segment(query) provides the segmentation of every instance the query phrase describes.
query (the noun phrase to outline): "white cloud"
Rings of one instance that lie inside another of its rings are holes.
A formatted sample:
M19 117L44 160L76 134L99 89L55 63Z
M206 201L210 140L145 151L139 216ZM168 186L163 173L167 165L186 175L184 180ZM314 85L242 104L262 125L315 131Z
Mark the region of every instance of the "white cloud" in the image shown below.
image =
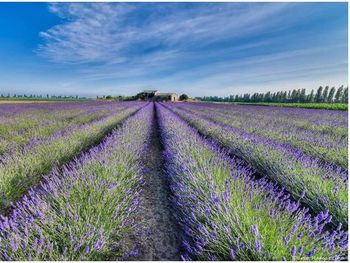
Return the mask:
M170 3L147 6L143 4L115 3L50 3L49 10L66 21L39 34L45 42L39 46L38 53L54 62L63 63L80 63L117 64L142 59L144 52L159 46L167 52L175 50L184 50L193 45L208 45L212 42L233 37L235 34L241 36L261 28L269 22L262 23L258 22L285 8L285 4L265 5L260 4L252 6L233 3L214 5L199 4L192 8L180 8Z
M61 18L63 22L41 33L42 42L37 51L39 55L59 65L65 65L77 72L75 80L60 81L71 84L64 88L78 87L87 90L93 94L110 93L115 89L115 94L132 94L143 88L160 88L165 91L189 92L193 95L226 95L248 91L254 87L259 90L290 87L291 80L295 80L294 84L305 87L312 84L322 85L324 81L342 82L348 76L344 71L348 62L342 57L347 46L333 44L335 32L329 32L327 39L321 41L318 46L309 44L315 39L312 31L306 38L296 39L298 32L290 34L288 30L307 17L305 12L294 12L297 8L294 4L280 3L267 4L259 3L250 4L228 3L215 4L199 3L184 7L181 3L50 3L49 10Z

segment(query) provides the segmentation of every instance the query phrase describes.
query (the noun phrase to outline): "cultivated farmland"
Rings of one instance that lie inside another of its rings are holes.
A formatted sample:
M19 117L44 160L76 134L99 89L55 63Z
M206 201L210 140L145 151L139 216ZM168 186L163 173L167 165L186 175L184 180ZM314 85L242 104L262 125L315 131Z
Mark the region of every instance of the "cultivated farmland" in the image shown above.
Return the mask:
M0 106L0 260L248 260L311 260L347 260L348 238L348 120L347 111L198 103L110 102L91 101L62 103L7 103Z

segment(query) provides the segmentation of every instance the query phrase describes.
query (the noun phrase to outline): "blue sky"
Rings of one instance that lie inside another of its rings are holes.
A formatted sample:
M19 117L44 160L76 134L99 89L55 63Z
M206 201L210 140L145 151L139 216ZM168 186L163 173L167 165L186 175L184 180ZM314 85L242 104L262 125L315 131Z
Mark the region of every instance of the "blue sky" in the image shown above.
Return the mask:
M321 85L338 86L348 84L348 51L347 34L348 16L347 3L0 3L0 93L65 94L91 96L112 94L132 95L143 89L156 89L198 96L223 95L283 90L298 88L312 89Z

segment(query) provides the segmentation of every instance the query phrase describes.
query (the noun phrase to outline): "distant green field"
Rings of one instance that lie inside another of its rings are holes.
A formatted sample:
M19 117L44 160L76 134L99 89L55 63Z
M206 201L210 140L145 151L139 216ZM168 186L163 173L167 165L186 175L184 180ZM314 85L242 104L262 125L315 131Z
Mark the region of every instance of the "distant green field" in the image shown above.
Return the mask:
M344 111L348 110L348 104L342 103L236 103L239 104L258 105L265 106L286 107L289 107L317 109L339 110L344 110Z
M258 103L254 103L234 102L214 102L217 103L233 104L244 105L251 105L266 106L285 107L300 108L319 109L336 110L340 110L347 111L348 109L348 104L342 103L262 103L264 102Z

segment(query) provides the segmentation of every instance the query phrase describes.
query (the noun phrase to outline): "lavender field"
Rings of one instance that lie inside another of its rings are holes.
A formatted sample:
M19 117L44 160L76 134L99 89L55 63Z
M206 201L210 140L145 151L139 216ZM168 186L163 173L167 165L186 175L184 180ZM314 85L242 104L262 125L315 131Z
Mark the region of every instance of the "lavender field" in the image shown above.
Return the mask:
M85 102L39 103L0 103L0 260L154 260L297 261L331 261L348 260L348 111L201 103L127 102Z

